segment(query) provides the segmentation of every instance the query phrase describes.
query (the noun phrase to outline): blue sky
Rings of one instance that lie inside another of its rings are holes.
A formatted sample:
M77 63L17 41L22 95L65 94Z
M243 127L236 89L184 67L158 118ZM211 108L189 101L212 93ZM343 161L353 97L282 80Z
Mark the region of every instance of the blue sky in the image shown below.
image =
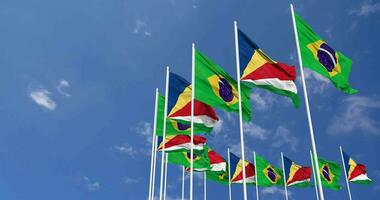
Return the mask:
M157 1L99 0L72 0L60 1L38 0L1 0L0 5L0 63L2 71L0 77L0 199L14 200L33 199L114 199L146 199L148 191L150 156L150 137L154 111L154 91L157 86L163 93L165 66L170 64L172 71L190 79L191 51L191 42L195 41L198 48L224 68L235 78L235 65L233 31L233 19L238 20L240 28L245 32L273 59L297 66L295 47L289 7L290 1L242 1L168 0ZM296 11L332 46L354 60L350 81L353 87L360 90L359 94L350 97L337 90L329 82L313 73L306 71L311 107L314 123L318 152L321 157L340 162L339 144L359 162L365 164L374 184L367 186L350 185L354 199L376 199L380 194L380 159L378 155L380 138L380 92L378 60L380 40L380 2L372 0L338 1L310 0L295 3ZM298 109L294 109L288 99L255 88L251 96L253 109L252 123L245 125L246 145L248 158L252 160L253 150L279 166L281 152L301 164L310 165L308 152L310 145L304 104ZM227 156L227 146L238 154L239 142L236 114L219 111L220 124L208 138L208 143L223 156ZM168 194L171 200L180 197L180 169L176 166L169 166ZM208 199L227 199L228 188L208 181ZM314 188L304 189L290 189L292 199L315 199ZM260 189L262 199L282 199L282 188ZM340 192L325 190L327 199L348 199L345 187ZM197 199L202 197L201 179L197 174L195 191ZM236 184L233 188L233 199L241 199L242 186ZM301 84L297 80L298 93L303 96ZM249 197L254 198L254 188L249 188Z

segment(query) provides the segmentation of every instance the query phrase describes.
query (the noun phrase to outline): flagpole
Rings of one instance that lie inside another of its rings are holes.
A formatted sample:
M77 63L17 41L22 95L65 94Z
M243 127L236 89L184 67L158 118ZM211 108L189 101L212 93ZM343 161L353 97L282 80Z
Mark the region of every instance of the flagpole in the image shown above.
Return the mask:
M185 166L182 166L182 200L184 200L184 194L185 186L184 188L185 180Z
M157 152L157 146L158 138L156 135L155 138L154 142L155 142L154 158L153 171L152 186L151 200L155 199L154 198L155 190L155 182L156 172L156 168Z
M310 150L310 157L312 165L313 179L314 179L315 189L317 200L319 200L318 190L317 187L316 172L315 172L316 170L313 159L312 153Z
M283 152L281 152L281 158L282 162L283 174L284 185L285 191L285 199L288 200L288 197L287 184L285 169L284 162Z
M238 92L238 96L239 116L240 136L240 137L242 160L242 166L243 178L243 192L244 200L247 200L247 192L246 179L245 160L244 140L243 128L242 109L241 91L240 82L240 62L239 53L238 36L237 21L234 21L235 44L236 62L237 80Z
M168 154L165 154L165 172L164 187L164 192L163 199L166 200L167 194L166 196L167 192L167 174L168 168L167 170L168 166Z
M158 97L158 88L156 88L155 95L155 102L154 115L154 119L152 136L152 140L151 157L151 163L150 172L149 189L149 195L148 199L152 200L151 195L152 197L152 183L154 174L153 173L154 155L155 148L155 144L156 126L157 115Z
M345 163L345 160L344 160L342 147L340 145L339 149L340 147L340 151L342 162L343 167L346 180L348 194L349 196L349 200L352 200L352 198L349 184L347 174Z
M318 159L316 145L314 135L312 120L309 106L309 102L308 98L307 89L304 76L302 59L299 44L297 29L295 19L293 4L290 4L291 11L292 15L292 19L294 32L296 43L298 56L299 66L301 74L301 78L303 86L304 98L305 99L306 111L307 115L311 141L312 147L312 151L316 165L318 163ZM321 200L324 200L323 188L322 187L320 173L317 173L318 186L319 194Z
M165 159L164 161L165 155L165 147L166 129L167 112L168 100L168 92L169 82L169 66L167 66L166 71L165 91L165 100L164 111L163 130L163 145L161 153L161 168L160 191L159 200L162 200L163 198L163 184L164 174L164 170L165 164L164 166Z
M207 200L207 182L206 171L204 171L204 200Z
M228 147L227 151L228 149L228 168L229 182L229 200L232 200L231 187L231 180L232 182L231 177L231 173L230 158L230 150Z
M192 43L192 81L191 85L192 89L191 100L191 138L190 155L191 153L190 164L190 200L193 200L193 155L194 133L194 108L195 90L195 43Z
M256 188L256 200L259 200L259 196L258 183L257 169L256 158L256 154L254 150L254 162L255 176L255 180L256 184L255 182Z

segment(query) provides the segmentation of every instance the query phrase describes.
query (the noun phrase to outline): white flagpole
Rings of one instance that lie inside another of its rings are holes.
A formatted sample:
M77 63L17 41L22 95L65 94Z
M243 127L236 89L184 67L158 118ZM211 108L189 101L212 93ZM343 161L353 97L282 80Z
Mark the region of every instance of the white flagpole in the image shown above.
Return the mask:
M285 191L285 199L288 200L288 196L287 185L286 174L285 170L284 161L283 152L281 152L281 158L282 162L283 174L284 185Z
M204 171L204 200L207 200L207 180L206 171Z
M184 188L185 182L185 166L183 166L182 169L182 200L184 200L184 194L185 186Z
M191 85L192 89L191 100L191 139L190 154L191 154L190 163L190 200L193 200L193 155L194 133L194 108L195 90L195 45L196 44L192 43L192 81Z
M149 186L149 194L148 199L153 200L151 199L152 193L152 184L154 174L153 173L154 156L155 148L155 144L156 126L157 113L158 99L158 88L156 88L155 97L155 104L154 119L152 136L152 140L151 157L150 175Z
M154 198L155 190L155 182L156 172L156 168L157 152L157 146L158 138L156 135L154 142L155 142L154 157L153 171L152 186L151 200L155 199Z
M256 188L256 199L259 200L259 193L258 182L257 169L256 158L256 154L254 150L254 162L255 176L255 180L256 184L255 182Z
M316 165L318 163L318 159L316 145L314 137L314 133L313 128L311 115L310 111L308 98L307 89L304 76L302 59L299 44L297 29L295 18L294 9L292 4L290 4L291 11L292 15L292 19L294 32L296 43L298 56L300 72L301 72L301 78L303 86L304 98L305 99L306 111L307 115L311 141L312 147L312 151ZM325 200L324 199L323 189L321 183L321 178L319 173L317 173L318 186L319 194L321 200Z
M161 170L160 191L159 200L162 200L163 198L163 186L164 174L164 170L165 164L164 166L165 160L165 145L166 131L167 109L168 103L168 99L169 75L169 66L167 66L166 71L165 91L165 100L164 111L163 130L163 147L161 153Z
M315 189L317 200L319 200L318 190L317 186L318 188L317 184L316 173L319 173L318 172L318 171L316 167L315 167L313 159L312 153L310 150L310 157L312 165L313 179L314 179ZM317 172L315 171L317 170Z
M238 34L237 23L238 22L234 21L235 45L236 61L237 80L238 92L238 96L239 116L240 136L240 138L242 159L243 185L243 192L244 200L247 200L247 192L246 179L245 160L244 140L243 128L242 109L241 91L240 82L240 62L239 53Z
M167 179L168 163L168 154L165 154L165 171L164 186L164 192L163 199L166 200L167 194L166 196L167 192Z
M231 180L232 182L231 177L231 172L230 157L230 150L228 147L227 151L228 149L228 167L229 183L229 200L232 200L231 185Z
M349 200L353 200L352 199L350 188L346 171L345 161L343 155L342 147L340 145L340 151L342 162L343 167L346 180L347 187L349 198Z

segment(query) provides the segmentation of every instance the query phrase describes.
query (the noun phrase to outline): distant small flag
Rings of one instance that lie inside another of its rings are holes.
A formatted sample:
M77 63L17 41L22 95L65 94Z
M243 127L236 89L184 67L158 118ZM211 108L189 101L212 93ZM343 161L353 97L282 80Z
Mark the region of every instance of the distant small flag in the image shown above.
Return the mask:
M276 167L275 167L267 161L262 157L256 155L257 178L258 184L259 186L268 187L278 185L283 185L284 183L282 170Z
M298 35L299 45L302 57L302 62L304 66L310 69L331 80L331 81L335 86L337 88L348 94L353 94L359 92L351 87L348 81L351 70L352 61L347 57L340 52L336 50L329 45L319 36L315 33L312 29L299 15L295 13L295 17Z
M170 73L169 80L169 90L168 113L168 117L174 120L179 121L187 122L187 126L191 120L191 95L192 91L190 83L182 77L174 73ZM202 124L206 127L210 129L217 123L218 119L217 115L212 107L196 99L194 102L194 123L198 124Z
M234 154L230 152L230 158L231 182L234 183L243 183L243 172L242 159L241 159L237 156ZM254 165L247 160L246 159L245 163L246 183L255 183L255 169Z
M195 88L196 86L195 94L196 98L203 102L216 108L222 109L228 112L238 112L239 110L238 101L238 92L237 83L226 71L216 64L210 59L199 51L197 49L195 52ZM246 121L250 121L251 113L250 90L247 86L241 85L242 107L243 116Z
M274 93L279 95L288 96L292 101L295 107L299 107L299 98L297 94L297 88L295 83L296 75L296 71L294 66L289 66L283 63L278 62L273 60L262 51L245 33L238 29L239 53L240 57L241 75L242 73L241 80L249 85L266 89Z
M340 190L342 187L339 183L340 178L341 174L341 165L335 162L326 160L324 159L318 158L319 173L320 173L322 185L327 188L329 188L335 190Z
M372 180L367 176L366 169L365 165L359 164L356 163L349 155L344 152L343 153L344 160L346 171L347 177L349 182L360 184L368 184L372 183Z
M199 151L194 151L193 158L193 167L194 171L205 171L210 169L210 162L207 156L207 151L203 150ZM191 153L188 151L184 152L172 152L167 154L168 156L168 162L172 164L175 164L184 166L188 168L190 167Z
M288 158L284 156L284 166L285 170L286 184L287 186L306 187L311 185L310 181L311 179L311 167L305 167L298 165L294 162Z
M208 150L208 155L210 162L210 170L213 171L226 171L226 164L227 166L225 159L220 155L216 152L210 148Z
M191 137L188 135L169 135L171 136L166 136L165 143L165 150L166 152L177 151L185 151L190 150L191 146L192 146L194 150L203 150L204 146L206 142L206 138L201 136L198 136L194 135L193 141L193 145L191 145ZM159 143L158 151L162 151L163 149L164 142L163 141L163 137L159 135L158 140L158 145Z

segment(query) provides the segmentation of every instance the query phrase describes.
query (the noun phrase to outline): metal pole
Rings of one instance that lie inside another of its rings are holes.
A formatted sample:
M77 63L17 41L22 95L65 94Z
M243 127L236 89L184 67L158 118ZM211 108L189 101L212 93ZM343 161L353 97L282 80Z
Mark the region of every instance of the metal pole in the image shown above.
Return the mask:
M195 45L196 44L192 43L192 81L191 85L192 89L191 100L191 142L190 151L191 155L190 162L190 200L193 200L193 155L194 133L194 108L195 90Z
M340 147L340 151L342 162L343 167L346 180L348 194L349 196L349 200L353 200L352 199L350 188L348 179L346 171L345 162L343 155L342 147L340 145L339 149Z
M185 182L185 166L183 166L182 169L182 200L184 200L184 194L185 186L184 188Z
M156 168L157 152L157 146L158 138L156 135L155 140L155 146L154 157L153 172L152 187L151 200L155 199L154 198L155 190L155 182L156 172Z
M238 38L237 23L238 22L234 21L235 45L236 61L237 80L238 92L238 96L239 116L240 136L241 149L242 159L243 186L243 192L244 200L247 200L247 192L246 179L245 160L244 140L243 128L242 109L241 89L240 84L240 66L239 49Z
M207 180L206 171L204 171L204 200L207 200Z
M149 194L148 199L152 200L151 196L152 196L152 184L154 174L153 173L154 156L155 148L155 143L156 127L157 115L158 97L158 88L156 88L155 95L155 96L154 121L152 136L152 140L151 157L150 175L149 186Z
M254 161L255 175L255 180L256 184L255 182L256 188L256 199L259 200L259 192L258 183L259 185L258 180L257 168L256 159L256 154L254 151Z
M232 200L231 181L232 181L231 178L231 172L230 157L230 150L228 147L228 167L229 183L229 200Z
M316 173L318 173L318 169L314 164L312 153L310 150L310 157L312 165L313 179L314 179L315 189L317 200L319 200L318 189L316 177Z
M284 161L283 153L281 151L281 158L282 162L283 174L284 185L285 191L285 199L288 200L288 196L287 185L286 174L285 170Z
M165 100L164 111L163 130L163 144L161 160L161 174L160 187L160 191L159 200L162 200L163 198L162 193L163 195L163 188L164 174L164 170L165 164L164 166L165 160L165 148L166 130L167 111L168 102L168 98L169 76L169 66L167 66L166 71L165 91Z
M314 157L315 163L318 163L318 159L316 145L314 135L312 120L309 105L307 89L304 76L302 59L300 50L298 37L297 28L295 20L294 9L292 4L290 4L291 11L295 38L296 42L298 56L300 72L301 72L301 78L303 86L304 98L305 100L306 110L308 121L309 128L312 147L312 152ZM319 195L321 200L324 200L323 188L322 187L320 174L318 172L317 175Z
M164 187L164 194L163 199L166 200L167 194L166 196L167 192L167 174L168 168L167 170L168 166L168 154L165 154L165 172Z

